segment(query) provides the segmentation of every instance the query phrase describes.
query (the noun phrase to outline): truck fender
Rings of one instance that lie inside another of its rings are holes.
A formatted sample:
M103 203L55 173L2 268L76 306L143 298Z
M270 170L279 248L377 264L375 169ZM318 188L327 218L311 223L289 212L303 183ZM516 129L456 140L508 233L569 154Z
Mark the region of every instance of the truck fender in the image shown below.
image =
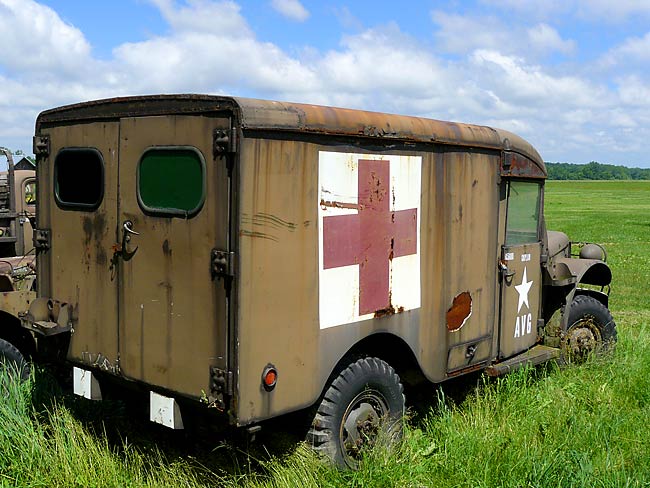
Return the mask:
M403 338L389 332L377 332L367 336L356 343L340 356L335 365L325 376L321 384L321 398L334 378L352 363L361 358L368 357L377 357L387 362L407 384L417 383L426 378L412 348Z
M568 283L573 283L565 297L565 307L562 318L562 329L567 330L569 324L567 323L574 297L581 294L591 296L600 301L603 305L608 306L608 295L600 291L582 288L578 285L585 284L599 286L604 288L610 284L612 279L611 269L604 261L593 259L560 258L555 260L553 268L557 274L553 278L554 284L565 285Z

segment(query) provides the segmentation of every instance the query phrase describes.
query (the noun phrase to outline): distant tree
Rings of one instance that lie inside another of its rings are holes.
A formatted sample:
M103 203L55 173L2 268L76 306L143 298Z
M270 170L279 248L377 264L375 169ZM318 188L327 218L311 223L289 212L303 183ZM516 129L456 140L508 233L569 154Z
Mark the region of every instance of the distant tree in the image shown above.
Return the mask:
M592 160L589 164L556 163L546 162L548 174L548 178L552 180L650 180L650 169L640 168L629 168L625 166L606 164L602 164Z

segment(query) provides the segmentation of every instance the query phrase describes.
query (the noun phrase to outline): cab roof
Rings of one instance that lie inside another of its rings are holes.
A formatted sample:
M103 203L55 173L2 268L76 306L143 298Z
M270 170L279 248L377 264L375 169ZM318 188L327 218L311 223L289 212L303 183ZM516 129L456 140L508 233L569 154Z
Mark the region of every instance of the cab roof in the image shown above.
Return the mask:
M37 118L36 131L63 123L85 122L137 116L188 114L202 114L229 111L235 112L240 126L243 130L294 132L339 136L349 136L421 143L431 143L514 152L531 160L546 177L547 173L543 160L533 146L522 138L510 132L485 126L351 109L305 104L223 96L186 94L124 97L92 101L56 108L42 112Z

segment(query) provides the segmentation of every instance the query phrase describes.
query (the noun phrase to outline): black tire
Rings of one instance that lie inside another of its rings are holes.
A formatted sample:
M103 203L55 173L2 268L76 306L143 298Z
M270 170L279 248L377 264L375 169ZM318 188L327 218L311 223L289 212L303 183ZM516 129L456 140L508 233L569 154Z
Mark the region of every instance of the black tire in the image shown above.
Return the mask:
M326 392L318 408L307 436L307 441L316 452L331 460L337 467L357 469L364 449L373 446L379 439L394 442L401 438L405 401L402 384L394 369L381 359L370 357L358 360L347 367L333 380Z
M582 362L593 353L599 354L610 351L614 346L617 340L616 324L608 308L592 296L578 295L572 302L569 314L567 331L564 343L567 359L572 362Z
M30 372L30 366L20 351L15 346L3 339L0 339L0 368L4 371L8 371L11 378L17 378L21 381L25 381L29 378Z

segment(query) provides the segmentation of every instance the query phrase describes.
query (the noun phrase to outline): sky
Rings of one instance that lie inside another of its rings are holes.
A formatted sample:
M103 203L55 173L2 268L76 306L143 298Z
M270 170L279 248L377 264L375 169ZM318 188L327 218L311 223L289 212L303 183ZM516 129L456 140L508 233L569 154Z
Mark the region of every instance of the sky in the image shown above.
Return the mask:
M597 162L650 168L650 157L644 143L650 139L650 0L411 0L406 2L353 0L0 0L0 145L30 154L35 119L41 110L82 101L119 96L166 93L208 93L330 105L488 125L513 131L535 145L545 161L580 163Z

